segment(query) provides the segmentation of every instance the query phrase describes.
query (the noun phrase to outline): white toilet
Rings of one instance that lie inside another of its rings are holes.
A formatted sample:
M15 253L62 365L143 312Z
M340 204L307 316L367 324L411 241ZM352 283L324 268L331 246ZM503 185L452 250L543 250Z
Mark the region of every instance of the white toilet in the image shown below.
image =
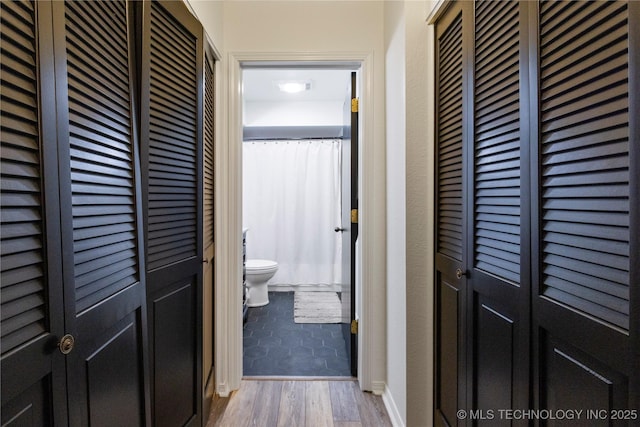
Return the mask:
M254 259L248 259L245 264L247 285L249 292L248 291L247 307L256 307L263 306L269 303L267 282L274 276L278 269L278 263L270 260Z

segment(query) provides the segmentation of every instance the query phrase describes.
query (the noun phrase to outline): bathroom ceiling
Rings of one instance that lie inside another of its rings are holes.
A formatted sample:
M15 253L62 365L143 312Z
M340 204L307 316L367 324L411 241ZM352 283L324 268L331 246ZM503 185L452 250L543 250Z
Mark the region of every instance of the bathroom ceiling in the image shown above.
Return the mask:
M286 101L338 101L342 102L345 98L350 80L350 71L346 70L308 69L252 69L243 70L243 99L248 102L257 101L279 102ZM285 81L311 81L311 87L308 91L297 93L286 93L279 90L277 83Z

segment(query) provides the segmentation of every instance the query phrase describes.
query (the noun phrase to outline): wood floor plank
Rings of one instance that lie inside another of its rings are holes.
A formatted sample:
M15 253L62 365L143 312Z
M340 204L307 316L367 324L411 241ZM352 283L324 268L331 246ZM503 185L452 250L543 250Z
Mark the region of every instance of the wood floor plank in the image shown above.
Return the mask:
M354 393L358 402L358 407L360 415L360 419L363 426L372 427L391 427L392 424L386 411L381 397L368 392L360 392L356 383L355 382L350 385L354 388Z
M253 412L253 408L256 400L258 389L258 382L254 381L242 381L239 389L232 394L228 404L220 422L220 427L244 427L248 426Z
M230 397L221 397L215 393L211 405L211 410L208 421L205 427L220 427L222 420L222 416L226 411L228 405L230 401Z
M243 380L239 389L226 398L214 397L207 427L245 427L253 425L264 427L392 427L381 397L360 390L357 381L280 379L281 380ZM359 420L346 420L355 417L354 413L357 409ZM352 399L351 404L346 403Z
M361 421L353 386L356 382L330 381L329 384L331 403L332 403L333 417L334 422L337 421L352 421L359 422Z
M362 393L364 399L369 401L371 407L373 407L373 411L380 423L380 426L388 427L392 427L392 424L385 407L382 397L371 393Z
M306 407L305 403L306 389L305 382L301 381L287 381L283 383L278 414L278 418L277 427L305 426L305 411Z
M282 389L282 381L256 381L258 384L258 390L256 396L256 400L253 409L252 416L248 425L257 426L275 426L278 418L278 409L280 405L280 401Z
M324 381L314 381L312 382L306 382L305 397L305 427L334 427L331 402L328 382Z

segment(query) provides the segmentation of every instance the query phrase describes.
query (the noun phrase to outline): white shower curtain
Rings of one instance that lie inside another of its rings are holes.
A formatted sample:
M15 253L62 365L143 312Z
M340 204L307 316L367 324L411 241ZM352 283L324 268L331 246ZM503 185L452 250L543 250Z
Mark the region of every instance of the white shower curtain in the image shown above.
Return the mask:
M341 234L333 230L340 225L340 140L279 140L275 141L248 141L243 143L243 226L249 229L247 236L247 258L275 260L279 265L278 271L270 283L289 285L329 285L341 283Z

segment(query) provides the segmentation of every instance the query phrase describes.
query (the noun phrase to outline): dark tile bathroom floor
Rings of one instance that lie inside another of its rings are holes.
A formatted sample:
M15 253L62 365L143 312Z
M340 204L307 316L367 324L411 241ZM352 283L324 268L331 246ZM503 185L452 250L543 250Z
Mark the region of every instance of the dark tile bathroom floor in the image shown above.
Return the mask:
M344 339L342 335L341 324L294 324L293 306L294 292L269 292L269 304L262 307L249 308L247 320L243 329L243 375L248 376L351 376Z

